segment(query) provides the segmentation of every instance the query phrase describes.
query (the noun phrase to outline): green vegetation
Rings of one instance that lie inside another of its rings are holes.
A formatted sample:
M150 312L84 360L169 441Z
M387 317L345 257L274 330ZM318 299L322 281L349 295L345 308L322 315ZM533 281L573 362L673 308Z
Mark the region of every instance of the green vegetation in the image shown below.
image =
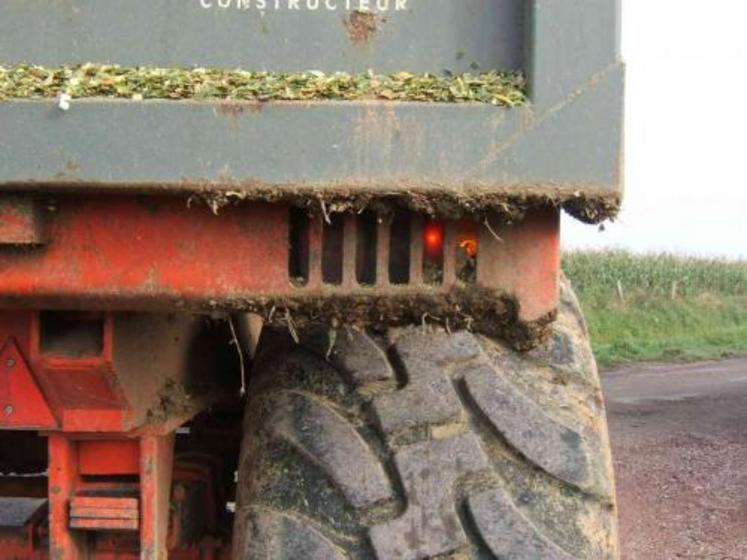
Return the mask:
M0 99L45 98L66 94L73 98L97 97L134 99L219 99L265 101L278 100L350 100L373 99L393 101L460 103L472 102L506 106L519 106L526 103L525 82L522 74L514 72L496 72L442 76L401 72L388 75L378 75L371 72L358 74L309 72L291 73L256 72L236 70L156 68L148 67L128 68L111 65L86 64L53 68L26 65L0 68Z
M669 255L650 255L642 256L620 251L604 252L572 252L565 256L563 266L579 296L587 319L595 352L600 365L607 366L633 361L712 359L747 352L747 262L686 258Z

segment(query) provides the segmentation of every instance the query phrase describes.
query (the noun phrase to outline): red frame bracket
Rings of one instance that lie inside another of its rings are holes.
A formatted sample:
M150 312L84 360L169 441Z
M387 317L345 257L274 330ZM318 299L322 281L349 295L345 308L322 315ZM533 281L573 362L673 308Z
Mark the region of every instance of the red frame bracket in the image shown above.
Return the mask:
M18 428L29 429L53 429L57 427L57 423L23 355L14 339L8 339L0 352L0 429Z

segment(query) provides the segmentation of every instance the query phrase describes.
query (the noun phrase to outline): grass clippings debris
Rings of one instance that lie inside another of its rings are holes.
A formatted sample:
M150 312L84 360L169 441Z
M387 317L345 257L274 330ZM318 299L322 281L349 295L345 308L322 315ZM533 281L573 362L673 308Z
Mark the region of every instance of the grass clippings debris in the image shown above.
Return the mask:
M511 107L527 104L526 83L522 74L517 72L492 72L450 75L419 74L400 72L385 75L368 72L351 74L339 72L330 74L312 71L294 73L196 68L192 69L145 67L127 67L89 63L75 66L46 67L30 65L0 66L0 100L50 98L66 95L73 99L80 98L158 99L173 100L195 99L199 100L216 99L257 101L376 100L445 103L480 103Z

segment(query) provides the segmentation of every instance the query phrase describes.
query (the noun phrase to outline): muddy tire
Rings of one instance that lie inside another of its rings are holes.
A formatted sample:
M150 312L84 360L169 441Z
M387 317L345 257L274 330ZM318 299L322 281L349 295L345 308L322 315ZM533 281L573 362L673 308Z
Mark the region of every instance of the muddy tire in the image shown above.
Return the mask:
M559 316L551 338L540 348L521 354L498 342L465 332L448 333L422 326L392 330L379 337L353 330L338 330L332 347L328 331L305 333L299 346L282 333L268 333L262 340L251 383L239 473L234 558L246 560L275 559L403 559L414 558L586 559L603 560L617 558L614 492L605 416L598 378L583 319L571 290L564 286Z

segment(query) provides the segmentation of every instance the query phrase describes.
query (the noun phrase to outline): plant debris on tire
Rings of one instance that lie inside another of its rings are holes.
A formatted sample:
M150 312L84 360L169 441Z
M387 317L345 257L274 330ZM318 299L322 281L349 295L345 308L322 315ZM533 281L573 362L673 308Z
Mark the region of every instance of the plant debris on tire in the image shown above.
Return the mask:
M489 338L465 332L450 333L420 326L372 334L352 329L305 331L298 346L284 332L272 331L264 334L251 382L240 465L234 556L237 560L278 559L420 559L425 558L580 559L617 559L614 491L603 403L596 369L577 302L569 288L564 286L559 315L547 344L523 354Z

